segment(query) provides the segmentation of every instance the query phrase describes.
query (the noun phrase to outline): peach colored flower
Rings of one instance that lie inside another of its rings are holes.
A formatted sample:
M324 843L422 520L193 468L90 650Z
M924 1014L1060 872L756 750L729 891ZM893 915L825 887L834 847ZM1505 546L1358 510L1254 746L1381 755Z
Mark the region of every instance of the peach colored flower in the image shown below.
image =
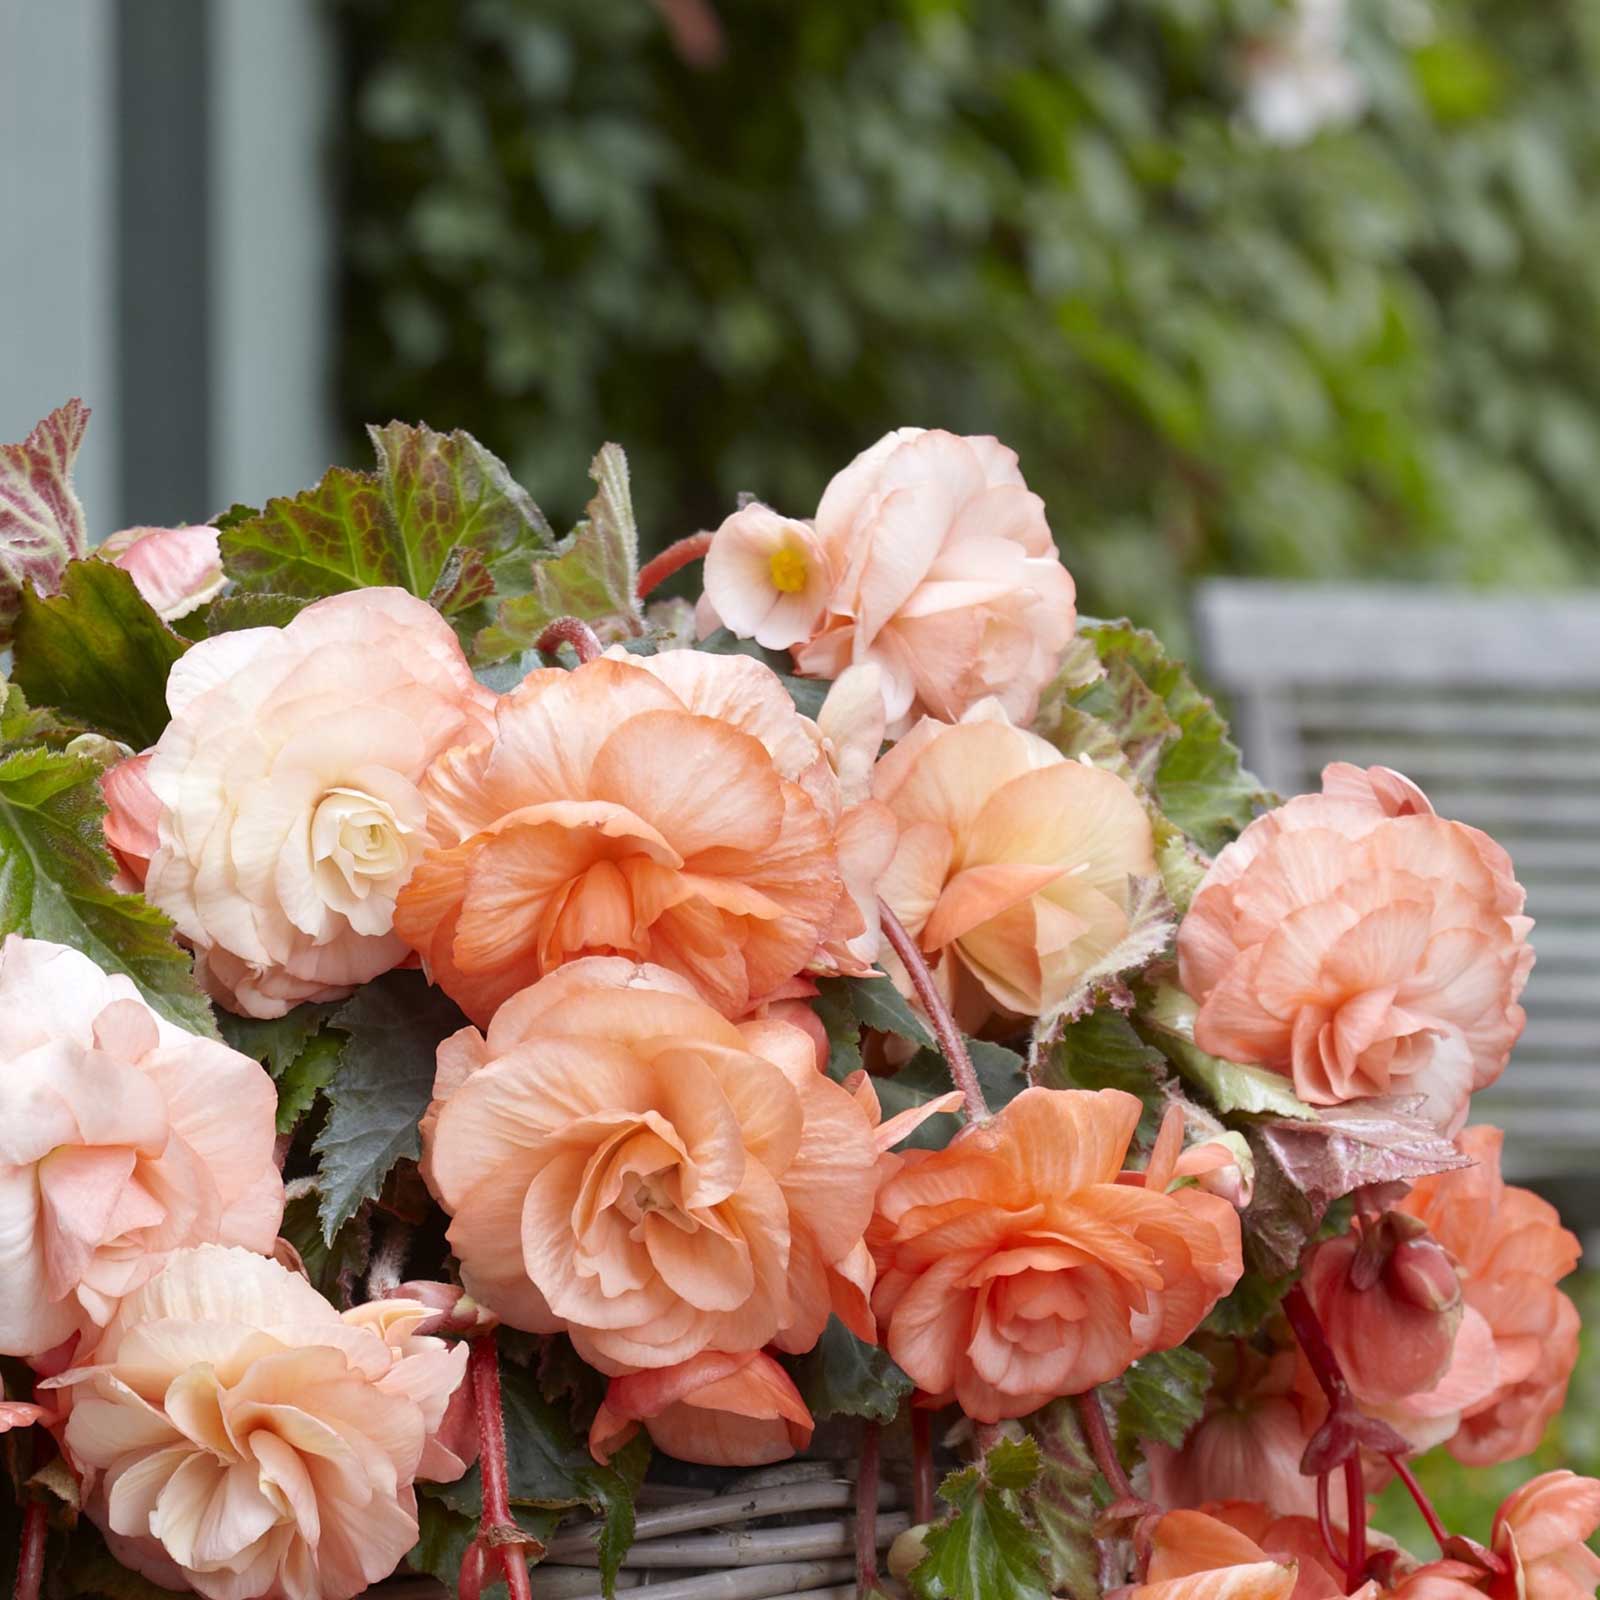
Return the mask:
M102 542L96 553L130 573L139 592L163 620L174 621L188 615L221 593L226 583L217 531L209 526L195 525L170 528L133 528L114 533Z
M622 954L679 971L725 1014L737 1017L818 959L825 941L850 939L863 930L841 882L836 836L838 790L814 725L797 714L775 675L751 659L675 650L649 659L599 659L571 671L536 671L499 704L494 737L442 756L425 780L432 844L400 898L395 926L421 954L428 973L481 1025L508 996L565 962L590 954Z
M1028 1088L992 1120L969 1129L942 1152L911 1151L880 1191L868 1241L879 1268L873 1303L890 1355L930 1395L952 1394L971 1418L987 1422L1024 1415L1059 1395L1080 1392L1120 1374L1140 1356L1181 1343L1242 1274L1239 1220L1232 1206L1192 1185L1163 1193L1172 1171L1153 1167L1126 1183L1122 1169L1141 1111L1137 1098L1119 1091L1059 1091Z
M1213 863L1181 927L1178 945L1182 984L1201 1005L1194 1024L1197 1044L1227 1059L1264 1065L1291 1078L1300 1097L1319 1106L1387 1092L1424 1095L1427 1114L1449 1132L1464 1120L1468 1096L1500 1075L1525 1017L1517 1002L1533 960L1521 891L1504 851L1478 830L1437 817L1419 789L1393 772L1335 764L1324 771L1322 794L1302 796L1255 821Z
M776 1020L730 1024L674 973L614 958L589 958L559 970L501 1006L485 1036L467 1028L441 1044L434 1102L423 1121L424 1174L453 1221L448 1234L469 1293L514 1326L541 1333L566 1328L581 1356L607 1373L674 1366L705 1350L808 1349L822 1332L834 1298L829 1270L850 1271L871 1214L879 1152L872 1123L850 1094L818 1072L807 1034Z
M55 1416L52 1411L35 1403L0 1400L0 1434L19 1428L28 1427L41 1422L48 1424Z
M1561 1409L1577 1355L1579 1318L1571 1301L1554 1286L1577 1266L1581 1250L1577 1238L1562 1226L1554 1207L1530 1192L1504 1183L1499 1172L1503 1133L1488 1125L1464 1128L1455 1141L1476 1165L1419 1180L1399 1208L1423 1220L1456 1261L1468 1309L1487 1323L1497 1363L1497 1382L1492 1392L1468 1408L1449 1448L1465 1464L1481 1466L1518 1459L1535 1449L1549 1420Z
M251 1016L277 1017L299 1001L336 999L405 959L407 947L393 930L395 898L425 848L426 804L417 784L433 757L461 740L482 737L494 698L475 681L452 631L432 607L398 589L364 589L315 602L285 627L238 630L197 643L173 666L166 691L173 718L153 750L145 776L160 805L159 842L145 881L145 897L169 914L196 949L201 976L224 1005Z
M1055 549L1041 501L1025 487L1015 453L988 436L961 437L939 430L904 428L883 437L831 480L816 511L815 536L832 583L820 628L792 652L799 672L835 680L850 663L876 662L881 668L891 733L902 733L919 713L954 720L983 698L996 696L1018 723L1032 720L1042 688L1052 678L1075 627L1075 588Z
M912 935L963 1023L973 1028L996 1009L1025 1016L1039 1016L1064 1002L1080 977L1128 933L1131 879L1156 872L1149 818L1131 787L1114 773L1069 759L1036 736L1011 725L991 701L954 726L925 719L878 762L872 791L894 814L900 832L895 854L878 887L882 897Z
M815 1423L791 1379L769 1355L755 1350L733 1355L708 1350L678 1365L613 1378L590 1429L589 1448L602 1465L644 1425L657 1448L678 1459L710 1465L752 1467L786 1460L809 1444Z
M149 753L127 757L103 773L99 784L108 810L103 823L104 836L119 870L111 885L122 892L139 892L143 889L150 861L159 845L158 829L162 806L148 784Z
M1484 1594L1492 1600L1592 1600L1600 1581L1600 1558L1586 1544L1600 1526L1600 1481L1560 1470L1542 1474L1513 1491L1498 1509L1494 1520L1491 1548L1507 1567L1502 1574L1490 1574L1477 1565L1457 1560L1438 1561L1416 1569L1393 1591L1400 1600L1476 1600Z
M1344 1600L1346 1589L1344 1575L1330 1558L1314 1516L1278 1515L1259 1501L1236 1499L1200 1506L1200 1512L1240 1533L1274 1561L1297 1572L1292 1600ZM1335 1535L1342 1543L1344 1532L1342 1521L1333 1521ZM1381 1534L1368 1530L1375 1546L1387 1543Z
M252 1600L259 1596L346 1600L389 1575L418 1537L415 1491L432 1417L441 1416L465 1369L465 1345L398 1353L372 1328L339 1313L301 1278L274 1262L241 1250L209 1246L177 1253L162 1272L125 1300L86 1361L46 1384L68 1390L72 1402L63 1437L68 1458L85 1479L85 1507L121 1563L167 1587L190 1588L215 1600Z
M754 501L731 514L715 532L704 562L705 597L713 619L740 637L753 638L765 648L780 650L805 643L815 631L825 611L832 585L829 563L811 526L788 518Z
M1196 1510L1169 1511L1154 1526L1147 1580L1124 1591L1128 1600L1290 1600L1296 1589L1296 1572L1292 1565L1280 1564L1248 1537L1225 1522Z
M11 934L0 948L0 1281L0 1353L33 1357L108 1322L120 1297L139 1287L176 1248L215 1240L269 1251L281 1220L284 1189L273 1158L277 1096L262 1066L219 1042L189 1034L154 1013L128 977L106 974L87 957L68 947Z

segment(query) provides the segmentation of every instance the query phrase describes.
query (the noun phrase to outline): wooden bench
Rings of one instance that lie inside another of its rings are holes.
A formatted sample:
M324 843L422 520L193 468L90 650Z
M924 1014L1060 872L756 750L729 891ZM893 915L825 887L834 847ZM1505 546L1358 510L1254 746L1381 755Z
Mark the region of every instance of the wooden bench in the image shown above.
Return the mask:
M1507 1129L1507 1169L1526 1178L1593 1178L1600 1196L1600 592L1579 597L1497 595L1415 586L1303 584L1218 580L1201 585L1196 602L1200 676L1229 703L1247 760L1268 786L1287 796L1318 787L1320 770L1330 759L1392 766L1421 784L1442 814L1481 826L1508 848L1527 891L1537 962L1526 992L1527 1029L1502 1080L1475 1100L1474 1115Z

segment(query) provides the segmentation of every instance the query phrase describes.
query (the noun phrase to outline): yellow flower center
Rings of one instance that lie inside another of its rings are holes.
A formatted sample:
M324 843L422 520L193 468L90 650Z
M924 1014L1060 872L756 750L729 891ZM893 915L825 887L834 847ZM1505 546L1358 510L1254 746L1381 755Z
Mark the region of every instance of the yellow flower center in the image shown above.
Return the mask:
M774 587L782 593L795 593L804 589L807 583L808 571L805 556L801 551L789 545L784 545L773 552L769 561L769 570Z

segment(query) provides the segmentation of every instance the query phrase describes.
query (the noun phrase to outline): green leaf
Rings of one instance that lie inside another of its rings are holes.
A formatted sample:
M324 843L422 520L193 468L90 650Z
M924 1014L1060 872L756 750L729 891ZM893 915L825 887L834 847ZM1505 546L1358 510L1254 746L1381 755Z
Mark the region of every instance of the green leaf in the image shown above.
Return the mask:
M981 1462L949 1476L940 1487L940 1495L954 1508L954 1516L930 1528L924 1540L928 1553L910 1574L910 1587L923 1600L1047 1600L1052 1591L1046 1575L1047 1547L1039 1531L1024 1512L1025 1496L1041 1474L1041 1454L1035 1439L1002 1439Z
M53 749L70 748L73 741L86 731L79 724L62 721L50 708L32 709L22 690L7 679L0 677L0 751L26 746L43 746Z
M1074 1399L1069 1396L1052 1402L1023 1423L1041 1451L1041 1473L1028 1505L1045 1539L1047 1571L1052 1592L1072 1600L1101 1600L1094 1529L1101 1510L1100 1477L1091 1449L1084 1435Z
M626 456L619 445L607 443L595 457L589 470L598 490L574 532L555 551L541 552L532 564L528 590L500 602L493 623L479 634L472 650L475 661L494 661L534 645L550 622L561 616L573 616L602 627L602 637L636 636L642 629L642 612L635 594L638 568L638 537L631 498Z
M41 420L21 443L0 445L0 649L11 642L13 624L28 583L44 594L53 592L67 563L88 554L83 512L72 485L71 472L91 414L81 401L73 398Z
M170 720L165 694L169 670L189 646L160 619L139 593L130 574L107 561L94 558L69 563L62 575L60 593L45 599L30 588L22 595L16 623L13 677L33 703L56 708L141 750L155 743Z
M115 893L109 886L114 869L101 832L105 809L99 787L102 765L86 757L39 747L0 753L0 934L14 932L67 945L88 956L107 972L125 974L135 982L152 1007L174 1024L206 1037L218 1037L210 1006L194 980L191 959L174 941L171 922L138 896Z
M548 548L551 531L537 508L496 457L463 431L446 435L396 422L369 432L380 463L376 474L332 468L316 486L292 498L272 499L258 515L226 519L218 526L226 569L240 588L255 594L313 598L368 586L399 586L424 599L432 598L454 551L467 563L492 569L496 563L515 565ZM448 598L461 610L478 599L453 582Z
M327 1090L331 1111L312 1148L320 1167L320 1212L324 1241L329 1241L364 1201L376 1195L395 1161L420 1155L419 1121L431 1098L438 1042L465 1023L454 1003L414 971L394 971L361 988L332 1018L331 1026L349 1036L340 1068Z
M1211 1364L1200 1352L1181 1346L1142 1357L1122 1377L1123 1397L1117 1413L1118 1447L1126 1463L1133 1464L1142 1441L1155 1440L1177 1448L1201 1416L1213 1376Z
M812 1006L823 1024L829 1040L830 1051L827 1069L830 1077L841 1082L863 1066L860 1044L861 1025L856 1013L848 979L824 979L818 985L819 994Z
M201 620L195 634L185 636L200 638L256 627L285 627L310 603L309 597L274 593L247 593L224 596L212 602L199 616Z
M298 1251L311 1283L332 1303L348 1310L359 1298L359 1280L370 1262L372 1235L364 1217L355 1218L338 1231L331 1243L324 1240L318 1214L316 1194L306 1194L287 1201L279 1235Z
M894 1034L922 1047L934 1044L932 1033L886 976L877 976L868 979L846 978L825 978L818 980L818 999L813 1003L835 1048L829 1067L830 1074L841 1080L860 1065L859 1034L862 1026Z
M1257 806L1271 803L1272 798L1242 766L1241 756L1213 702L1199 691L1182 663L1169 657L1155 636L1124 621L1101 622L1082 619L1078 636L1094 643L1102 674L1065 694L1067 704L1102 721L1112 729L1130 765L1170 819L1204 849L1214 853L1246 827Z
M1138 1096L1143 1105L1137 1136L1140 1143L1148 1145L1156 1135L1168 1101L1165 1086L1171 1081L1165 1056L1140 1038L1126 1014L1109 1006L1102 1006L1061 1029L1053 1040L1038 1042L1032 1072L1033 1081L1045 1087L1060 1089L1120 1089Z
M813 1416L819 1420L838 1415L869 1418L881 1422L892 1421L915 1385L882 1348L861 1342L836 1316L831 1316L819 1341L810 1352L785 1362L795 1383Z
M257 1019L224 1012L217 1017L222 1037L234 1049L261 1062L274 1078L280 1078L295 1061L309 1040L319 1032L336 1008L323 1004L303 1004L293 1008L279 1018Z
M337 1073L344 1048L344 1038L332 1032L314 1036L289 1066L277 1076L278 1100L276 1127L279 1134L291 1133L301 1117L311 1108L319 1092L325 1089Z
M1196 1008L1191 998L1175 985L1163 984L1158 988L1153 1002L1138 1011L1138 1022L1143 1032L1157 1044L1185 1078L1202 1088L1220 1113L1270 1114L1311 1121L1316 1120L1317 1112L1298 1098L1285 1078L1264 1068L1227 1061L1208 1054L1195 1044L1193 1033Z
M1246 1338L1252 1336L1275 1311L1294 1280L1292 1274L1272 1278L1256 1271L1246 1271L1229 1295L1216 1305L1203 1325L1204 1331L1228 1338Z

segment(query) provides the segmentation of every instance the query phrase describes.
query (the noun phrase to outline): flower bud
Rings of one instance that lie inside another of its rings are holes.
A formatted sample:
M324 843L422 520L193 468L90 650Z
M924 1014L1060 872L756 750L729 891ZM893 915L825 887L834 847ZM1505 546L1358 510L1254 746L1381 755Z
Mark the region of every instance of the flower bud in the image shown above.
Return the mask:
M1424 1311L1449 1312L1458 1308L1461 1302L1461 1286L1454 1264L1442 1247L1428 1237L1402 1240L1394 1249L1386 1269L1386 1284L1395 1295Z
M894 1578L904 1581L927 1554L925 1540L930 1524L917 1524L906 1529L895 1538L888 1551L887 1560L888 1571Z
M431 1308L435 1314L418 1323L412 1331L418 1336L455 1337L469 1338L486 1333L498 1326L499 1318L477 1302L459 1286L431 1280L410 1280L394 1287L382 1298L415 1301Z

